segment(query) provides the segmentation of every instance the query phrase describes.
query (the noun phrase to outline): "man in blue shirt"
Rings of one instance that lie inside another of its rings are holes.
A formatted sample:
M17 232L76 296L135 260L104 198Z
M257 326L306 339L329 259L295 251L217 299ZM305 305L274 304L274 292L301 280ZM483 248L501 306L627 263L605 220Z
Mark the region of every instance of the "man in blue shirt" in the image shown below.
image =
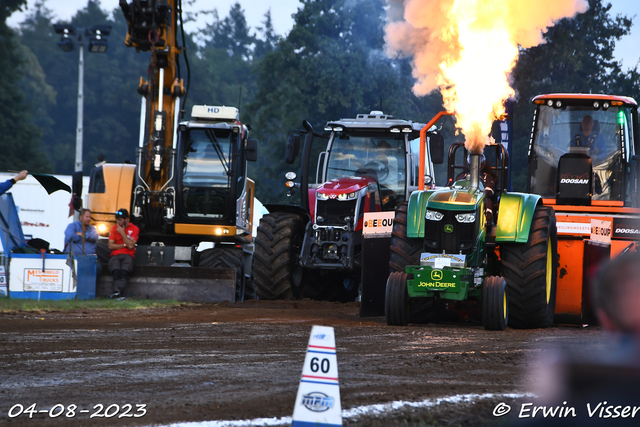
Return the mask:
M18 181L24 180L28 175L28 171L27 170L23 170L16 176L2 183L0 183L0 195L4 194L7 191Z
M79 216L79 220L68 225L65 231L65 251L68 252L68 246L73 245L73 255L83 255L81 254L91 255L96 254L96 245L99 239L99 235L96 228L90 224L91 218L91 211L88 209L81 209ZM101 274L102 267L98 261L97 270L97 277Z
M590 115L585 115L581 124L581 137L587 141L587 145L589 148L589 154L597 159L604 159L606 156L606 142L604 136L600 133L599 124L595 125L596 124L594 120Z

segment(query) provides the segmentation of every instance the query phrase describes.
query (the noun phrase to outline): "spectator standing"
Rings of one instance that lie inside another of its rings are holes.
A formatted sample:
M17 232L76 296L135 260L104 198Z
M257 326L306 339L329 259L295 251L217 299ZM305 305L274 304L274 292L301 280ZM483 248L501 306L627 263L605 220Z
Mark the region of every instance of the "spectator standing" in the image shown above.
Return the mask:
M134 260L136 244L139 234L139 228L130 223L128 210L124 209L119 209L115 215L117 224L113 226L110 232L108 246L111 252L108 268L113 277L113 291L112 298L118 298L123 294L128 282L128 280L134 269Z

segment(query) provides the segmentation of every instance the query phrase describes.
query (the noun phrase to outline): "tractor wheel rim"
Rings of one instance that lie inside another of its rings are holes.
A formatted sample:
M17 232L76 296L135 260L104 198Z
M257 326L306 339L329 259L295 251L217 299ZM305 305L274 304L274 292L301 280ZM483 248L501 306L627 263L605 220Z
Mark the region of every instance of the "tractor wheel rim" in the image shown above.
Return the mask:
M506 320L507 318L507 296L506 285L503 292L503 319Z
M551 241L549 238L548 245L547 253L546 272L546 299L548 305L551 297L551 290L553 278L553 271L552 267L553 265L552 252Z

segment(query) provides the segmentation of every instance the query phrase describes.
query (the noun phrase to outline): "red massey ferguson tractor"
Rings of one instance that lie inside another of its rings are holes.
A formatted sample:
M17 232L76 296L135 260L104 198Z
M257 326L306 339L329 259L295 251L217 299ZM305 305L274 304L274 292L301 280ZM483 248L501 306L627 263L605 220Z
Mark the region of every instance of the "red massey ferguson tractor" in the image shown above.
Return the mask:
M258 299L281 299L310 297L315 299L348 301L356 299L359 293L361 279L363 240L363 230L393 220L393 213L418 187L418 156L411 149L417 150L420 132L425 125L395 118L374 110L370 114L359 114L356 118L327 122L323 132L315 132L308 122L303 122L306 131L294 131L288 141L286 161L290 164L294 161L304 136L300 182L292 182L298 177L292 172L287 173L287 186L301 189L301 205L265 205L270 213L262 217L257 234L253 270ZM433 185L433 164L442 162L444 151L442 136L430 131L424 166L427 185ZM310 183L309 170L313 138L327 139L326 149L319 156L315 183ZM379 220L365 220L365 213L390 213Z

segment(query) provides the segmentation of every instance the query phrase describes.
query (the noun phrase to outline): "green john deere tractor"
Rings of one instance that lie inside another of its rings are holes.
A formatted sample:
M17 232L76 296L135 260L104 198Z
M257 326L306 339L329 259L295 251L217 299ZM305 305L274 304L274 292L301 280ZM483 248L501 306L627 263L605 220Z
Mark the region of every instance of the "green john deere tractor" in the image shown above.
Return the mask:
M443 302L479 301L482 308L482 323L486 330L504 330L507 325L514 328L549 327L553 323L557 274L557 236L555 215L553 209L543 206L540 195L506 192L508 177L508 155L501 144L493 144L485 147L484 152L487 164L481 173L482 155L469 154L462 143L453 143L449 151L447 187L412 192L408 203L403 204L396 210L391 242L390 275L386 284L385 315L388 325L399 325L436 320ZM487 220L484 212L489 201L484 185L486 172L494 178L493 217Z

